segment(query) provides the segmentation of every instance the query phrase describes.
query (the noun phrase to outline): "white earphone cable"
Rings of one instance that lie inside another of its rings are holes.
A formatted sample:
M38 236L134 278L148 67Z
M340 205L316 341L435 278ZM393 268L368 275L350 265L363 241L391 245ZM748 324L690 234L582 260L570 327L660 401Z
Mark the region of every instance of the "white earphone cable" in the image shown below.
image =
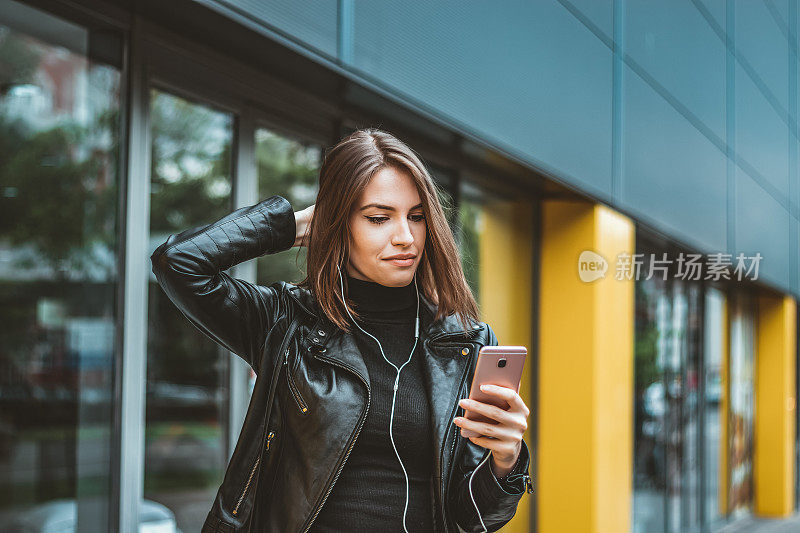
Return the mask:
M363 329L355 320L350 313L346 305L345 308L353 323L364 333L374 339L377 343L384 359L397 370L397 373L393 388L393 392L392 405L390 417L390 439L394 450L405 476L406 484L406 499L403 516L403 524L404 530L408 533L406 525L406 518L409 499L409 480L407 472L401 459L393 438L393 419L396 397L399 384L399 380L400 372L405 365L409 363L418 342L419 334L419 294L417 290L417 314L415 322L415 341L408 359L399 368L386 357L381 344L375 337ZM345 301L342 274L337 264L342 291L342 296L343 304ZM415 288L416 286L416 274L415 276Z
M481 516L480 511L474 497L472 490L472 481L477 470L491 457L491 453L487 453L486 457L485 457L473 471L470 477L468 485L471 499L474 506L478 515L483 531L482 533L487 533L487 529L483 521Z
M393 448L404 473L406 484L406 499L403 516L403 526L406 533L409 533L406 524L406 517L409 501L409 480L407 472L401 459L393 438L393 419L396 397L399 386L399 382L400 372L404 366L410 362L419 339L419 294L415 272L414 280L417 298L417 306L415 324L415 341L408 359L399 368L386 357L380 341L362 328L358 324L350 313L345 301L343 281L341 270L337 263L337 269L339 274L342 296L342 301L345 309L353 322L361 331L375 340L378 345L383 357L397 372L393 388L392 408L391 408L389 432ZM477 469L491 456L487 453L487 457L474 469L469 481L469 487L470 495L485 533L487 530L484 524L472 492L472 479Z

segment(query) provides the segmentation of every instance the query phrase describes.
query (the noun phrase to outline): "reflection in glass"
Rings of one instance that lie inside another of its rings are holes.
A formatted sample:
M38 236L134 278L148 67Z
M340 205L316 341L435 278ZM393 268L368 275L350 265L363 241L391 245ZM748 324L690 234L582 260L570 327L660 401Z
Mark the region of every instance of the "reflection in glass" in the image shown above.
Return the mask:
M661 325L660 330L666 343L665 362L665 392L667 407L665 428L666 432L666 458L668 531L675 533L679 531L681 510L682 466L681 458L685 442L681 422L685 385L682 366L686 351L685 345L686 337L685 323L687 308L686 298L680 285L671 284L672 291L663 300L665 313L661 317Z
M700 329L702 322L700 296L702 292L699 283L688 283L679 279L672 282L673 312L673 363L669 366L671 379L678 384L676 395L671 395L674 426L671 430L675 436L671 441L668 461L675 465L675 475L672 481L673 491L670 497L670 531L677 532L697 531L700 524L700 451L701 447L699 422L700 418L699 390L700 362Z
M454 236L458 234L457 221L457 214L454 206L454 202L452 193L456 182L454 170L436 165L429 165L428 168L437 190L437 195Z
M467 182L461 182L458 230L456 235L465 276L477 303L480 305L479 265L480 261L480 236L484 227L484 216L482 204L482 191L475 186Z
M667 406L664 382L667 346L663 332L666 328L669 300L666 294L666 283L658 277L652 277L648 280L640 278L635 284L635 341L634 364L634 400L633 531L637 533L656 533L664 531L665 523L664 513L666 488L666 416Z
M752 509L752 455L753 449L754 339L755 319L754 302L750 295L738 292L732 300L731 327L730 374L730 410L728 422L729 448L729 470L728 505L731 516L735 518L748 515Z
M723 402L723 351L725 347L725 316L724 312L725 302L725 295L717 289L708 288L705 298L705 332L704 337L705 373L705 422L704 462L705 470L705 493L706 518L708 522L713 524L722 518L720 482L722 471L727 466L722 464L725 454L721 453L722 438Z
M148 345L145 450L145 497L166 506L176 514L178 527L185 532L200 530L221 481L226 463L227 385L228 353L193 326L171 302L150 272L148 322ZM150 115L152 139L150 237L149 255L172 234L218 220L231 211L231 166L232 116L154 89L151 93Z
M63 531L105 532L109 528L110 456L113 404L113 369L116 319L115 308L118 275L116 227L118 222L119 71L91 61L86 57L87 30L18 3L3 0L0 4L0 207L0 487L0 531L44 531L47 523L59 522ZM24 21L24 29L6 21Z
M318 174L321 161L322 150L320 146L285 137L265 128L258 128L255 135L255 149L259 199L265 199L276 194L287 199L295 212L299 211L315 203L318 190ZM256 283L263 285L269 285L277 281L297 283L305 278L306 247L296 247L285 253L265 255L256 259L257 276Z
M700 313L702 289L699 284L689 283L662 273L650 274L649 254L646 254L642 277L636 282L634 455L634 532L648 532L657 531L681 532L697 530L700 525L700 449L701 444L699 400L700 390L700 331L703 321Z

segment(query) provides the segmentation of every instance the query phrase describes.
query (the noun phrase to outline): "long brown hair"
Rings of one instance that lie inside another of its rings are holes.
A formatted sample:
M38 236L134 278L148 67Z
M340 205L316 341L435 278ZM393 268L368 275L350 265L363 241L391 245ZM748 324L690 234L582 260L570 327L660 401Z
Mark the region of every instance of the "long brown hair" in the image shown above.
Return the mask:
M346 273L345 266L349 253L350 213L360 195L374 174L382 168L391 167L409 174L417 187L427 225L425 247L416 272L418 289L438 309L433 321L455 313L466 330L480 319L478 307L464 275L458 250L437 193L437 187L421 160L411 148L391 134L374 128L358 129L326 151L319 175L319 190L312 218L307 231L307 276L297 285L311 291L319 307L332 322L346 332L350 331L345 304L355 318L359 316L351 305L341 300L337 264Z

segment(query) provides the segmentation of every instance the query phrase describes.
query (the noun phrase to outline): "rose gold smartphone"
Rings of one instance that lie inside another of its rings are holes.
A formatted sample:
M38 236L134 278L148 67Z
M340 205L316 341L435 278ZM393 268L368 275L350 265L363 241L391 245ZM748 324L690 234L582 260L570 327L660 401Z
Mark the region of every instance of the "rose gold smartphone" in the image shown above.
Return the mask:
M479 353L470 392L469 398L480 402L494 405L503 409L507 409L511 406L504 400L479 390L481 384L492 384L510 388L518 393L527 352L526 346L484 346ZM496 424L495 420L469 410L465 410L465 417L471 420ZM464 428L463 433L465 437L477 436L481 434Z

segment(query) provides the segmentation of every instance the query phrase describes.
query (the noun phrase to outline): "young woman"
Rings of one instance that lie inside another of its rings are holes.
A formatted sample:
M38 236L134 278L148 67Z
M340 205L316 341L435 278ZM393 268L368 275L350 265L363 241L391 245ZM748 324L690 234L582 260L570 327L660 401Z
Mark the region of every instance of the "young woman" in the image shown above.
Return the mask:
M413 150L392 135L372 128L355 132L327 151L320 173L317 204L296 213L280 195L238 210L210 225L171 236L150 257L158 282L183 314L201 331L248 362L258 375L240 436L202 532L372 532L377 530L415 532L495 531L511 519L524 491L531 492L528 449L523 439L529 410L515 390L501 386L485 390L508 402L507 410L467 399L479 348L498 344L492 328L478 319L478 309L460 266L459 255L431 177ZM223 272L235 264L295 246L307 246L307 277L298 285L282 282L260 287ZM464 409L488 416L495 423L483 423L463 418ZM465 439L458 428L473 430L481 435Z

